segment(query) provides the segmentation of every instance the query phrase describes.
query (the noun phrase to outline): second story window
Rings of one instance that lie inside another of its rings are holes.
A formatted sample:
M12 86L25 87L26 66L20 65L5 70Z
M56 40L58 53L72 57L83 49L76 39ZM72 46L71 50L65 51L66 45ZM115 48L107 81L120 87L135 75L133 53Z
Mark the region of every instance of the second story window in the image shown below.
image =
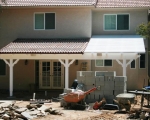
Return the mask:
M129 30L129 14L105 14L104 17L104 30Z
M34 28L36 30L46 30L55 29L55 13L35 13L34 20L34 25L35 23Z

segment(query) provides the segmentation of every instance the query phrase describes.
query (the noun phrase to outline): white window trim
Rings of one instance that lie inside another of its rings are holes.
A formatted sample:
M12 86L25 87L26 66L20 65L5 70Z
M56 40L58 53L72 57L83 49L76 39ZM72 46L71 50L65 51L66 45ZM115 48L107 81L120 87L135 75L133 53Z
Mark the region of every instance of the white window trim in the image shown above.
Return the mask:
M33 21L34 20L33 22L34 24L34 28L32 29L37 30L56 30L56 12L35 12L33 17L34 17ZM55 15L55 29L45 29L45 13L54 13ZM44 29L35 29L35 14L44 14Z
M104 14L103 17L103 31L129 31L130 29L130 14L128 13L120 13L116 14ZM117 15L129 15L129 29L127 30L117 30ZM105 15L116 15L116 29L114 30L105 30Z
M140 56L139 59L139 69L146 69L146 53L145 56L145 68L141 68L140 65ZM140 55L141 55L141 54L140 53Z
M131 68L131 62L130 65L130 69L136 69L136 60L134 58L135 62L135 68Z
M95 67L113 67L113 59L112 62L112 66L104 66L104 60L108 60L106 59L97 59L98 60L103 60L103 66L97 66L96 64L96 60L95 61ZM110 60L112 59L107 59Z

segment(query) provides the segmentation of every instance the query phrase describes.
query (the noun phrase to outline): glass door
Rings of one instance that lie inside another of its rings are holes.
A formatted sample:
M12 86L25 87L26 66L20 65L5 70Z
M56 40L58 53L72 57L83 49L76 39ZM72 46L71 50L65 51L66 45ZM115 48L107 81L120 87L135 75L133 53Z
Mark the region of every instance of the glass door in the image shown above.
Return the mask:
M40 79L39 83L40 89L60 89L64 87L64 68L59 61L55 61L57 60L53 61L52 60L50 61L41 61L39 62L40 66L39 64L40 68L39 71L40 71L39 73Z

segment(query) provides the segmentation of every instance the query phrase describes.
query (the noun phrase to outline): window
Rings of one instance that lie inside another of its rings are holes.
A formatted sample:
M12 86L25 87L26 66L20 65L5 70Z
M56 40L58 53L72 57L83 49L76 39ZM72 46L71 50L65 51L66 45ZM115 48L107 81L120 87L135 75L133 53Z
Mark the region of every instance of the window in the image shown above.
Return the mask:
M0 60L0 75L6 75L6 65L4 61L2 60Z
M95 60L95 66L98 67L108 66L112 66L112 60Z
M109 15L111 14L108 14L104 15L104 30L129 30L129 14L113 14Z
M130 65L130 68L136 68L136 64L135 60L133 60Z
M139 54L141 55L139 59L140 59L139 62L140 66L139 64L140 68L145 68L145 54Z
M35 13L35 17L34 15L35 19L35 25L34 29L39 30L44 30L55 29L55 13Z

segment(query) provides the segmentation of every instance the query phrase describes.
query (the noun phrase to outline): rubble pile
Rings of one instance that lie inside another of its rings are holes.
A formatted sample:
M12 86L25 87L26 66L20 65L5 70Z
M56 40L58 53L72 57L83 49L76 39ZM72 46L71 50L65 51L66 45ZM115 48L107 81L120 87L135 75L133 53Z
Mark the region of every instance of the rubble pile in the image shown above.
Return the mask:
M7 120L32 120L33 118L42 117L43 117L50 114L59 115L63 114L60 111L53 109L49 106L47 106L43 104L29 104L25 107L20 107L16 105L15 106L15 101L11 102L13 101L8 101L0 103L0 119Z

